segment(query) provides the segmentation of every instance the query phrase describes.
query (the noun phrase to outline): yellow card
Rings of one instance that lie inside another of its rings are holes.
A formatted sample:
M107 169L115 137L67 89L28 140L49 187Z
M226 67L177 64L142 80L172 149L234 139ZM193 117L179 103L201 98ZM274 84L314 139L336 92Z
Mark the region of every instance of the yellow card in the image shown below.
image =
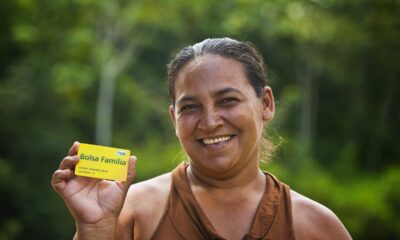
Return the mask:
M82 176L112 180L126 181L129 160L130 154L130 150L108 147L103 146L80 143L78 151L79 162L77 164L75 168L75 175Z

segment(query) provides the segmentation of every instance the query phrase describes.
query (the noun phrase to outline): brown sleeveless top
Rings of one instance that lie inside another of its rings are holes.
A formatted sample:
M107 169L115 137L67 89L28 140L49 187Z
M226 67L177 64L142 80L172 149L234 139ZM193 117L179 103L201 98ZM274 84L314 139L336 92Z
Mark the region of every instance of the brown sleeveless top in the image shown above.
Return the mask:
M193 240L224 240L218 234L200 207L191 190L186 173L187 164L181 163L172 173L172 180L168 204L166 211L159 224L152 238L154 240L176 240L180 239ZM243 240L295 240L292 221L291 200L288 186L280 182L274 177L268 173L265 173L267 182L265 192L261 200L257 210L249 233L244 236Z

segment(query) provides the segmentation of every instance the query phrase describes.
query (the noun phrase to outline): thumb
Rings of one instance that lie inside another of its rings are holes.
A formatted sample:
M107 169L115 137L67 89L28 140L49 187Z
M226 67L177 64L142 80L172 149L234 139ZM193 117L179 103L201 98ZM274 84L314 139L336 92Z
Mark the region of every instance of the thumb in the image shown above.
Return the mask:
M136 176L136 164L137 160L136 156L131 156L129 160L128 166L128 170L127 177L126 181L123 182L119 182L119 184L124 192L128 192L126 191L128 190L130 185L131 185L133 181Z

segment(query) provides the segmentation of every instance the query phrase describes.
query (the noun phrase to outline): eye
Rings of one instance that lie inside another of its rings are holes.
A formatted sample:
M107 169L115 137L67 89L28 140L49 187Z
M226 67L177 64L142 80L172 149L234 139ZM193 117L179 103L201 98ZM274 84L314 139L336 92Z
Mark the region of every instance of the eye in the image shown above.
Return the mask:
M228 105L233 104L239 102L239 99L238 99L234 97L228 97L224 98L219 102L224 105Z
M178 113L189 111L194 110L198 108L198 105L196 104L188 104L183 106L179 109Z

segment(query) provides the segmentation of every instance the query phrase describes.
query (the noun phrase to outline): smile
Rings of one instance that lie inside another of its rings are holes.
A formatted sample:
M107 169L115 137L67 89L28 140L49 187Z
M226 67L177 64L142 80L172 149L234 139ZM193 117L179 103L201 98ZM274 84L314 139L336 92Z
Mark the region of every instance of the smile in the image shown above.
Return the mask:
M212 138L205 138L201 140L203 144L208 145L216 144L228 141L234 136L230 135L228 136L223 136Z

